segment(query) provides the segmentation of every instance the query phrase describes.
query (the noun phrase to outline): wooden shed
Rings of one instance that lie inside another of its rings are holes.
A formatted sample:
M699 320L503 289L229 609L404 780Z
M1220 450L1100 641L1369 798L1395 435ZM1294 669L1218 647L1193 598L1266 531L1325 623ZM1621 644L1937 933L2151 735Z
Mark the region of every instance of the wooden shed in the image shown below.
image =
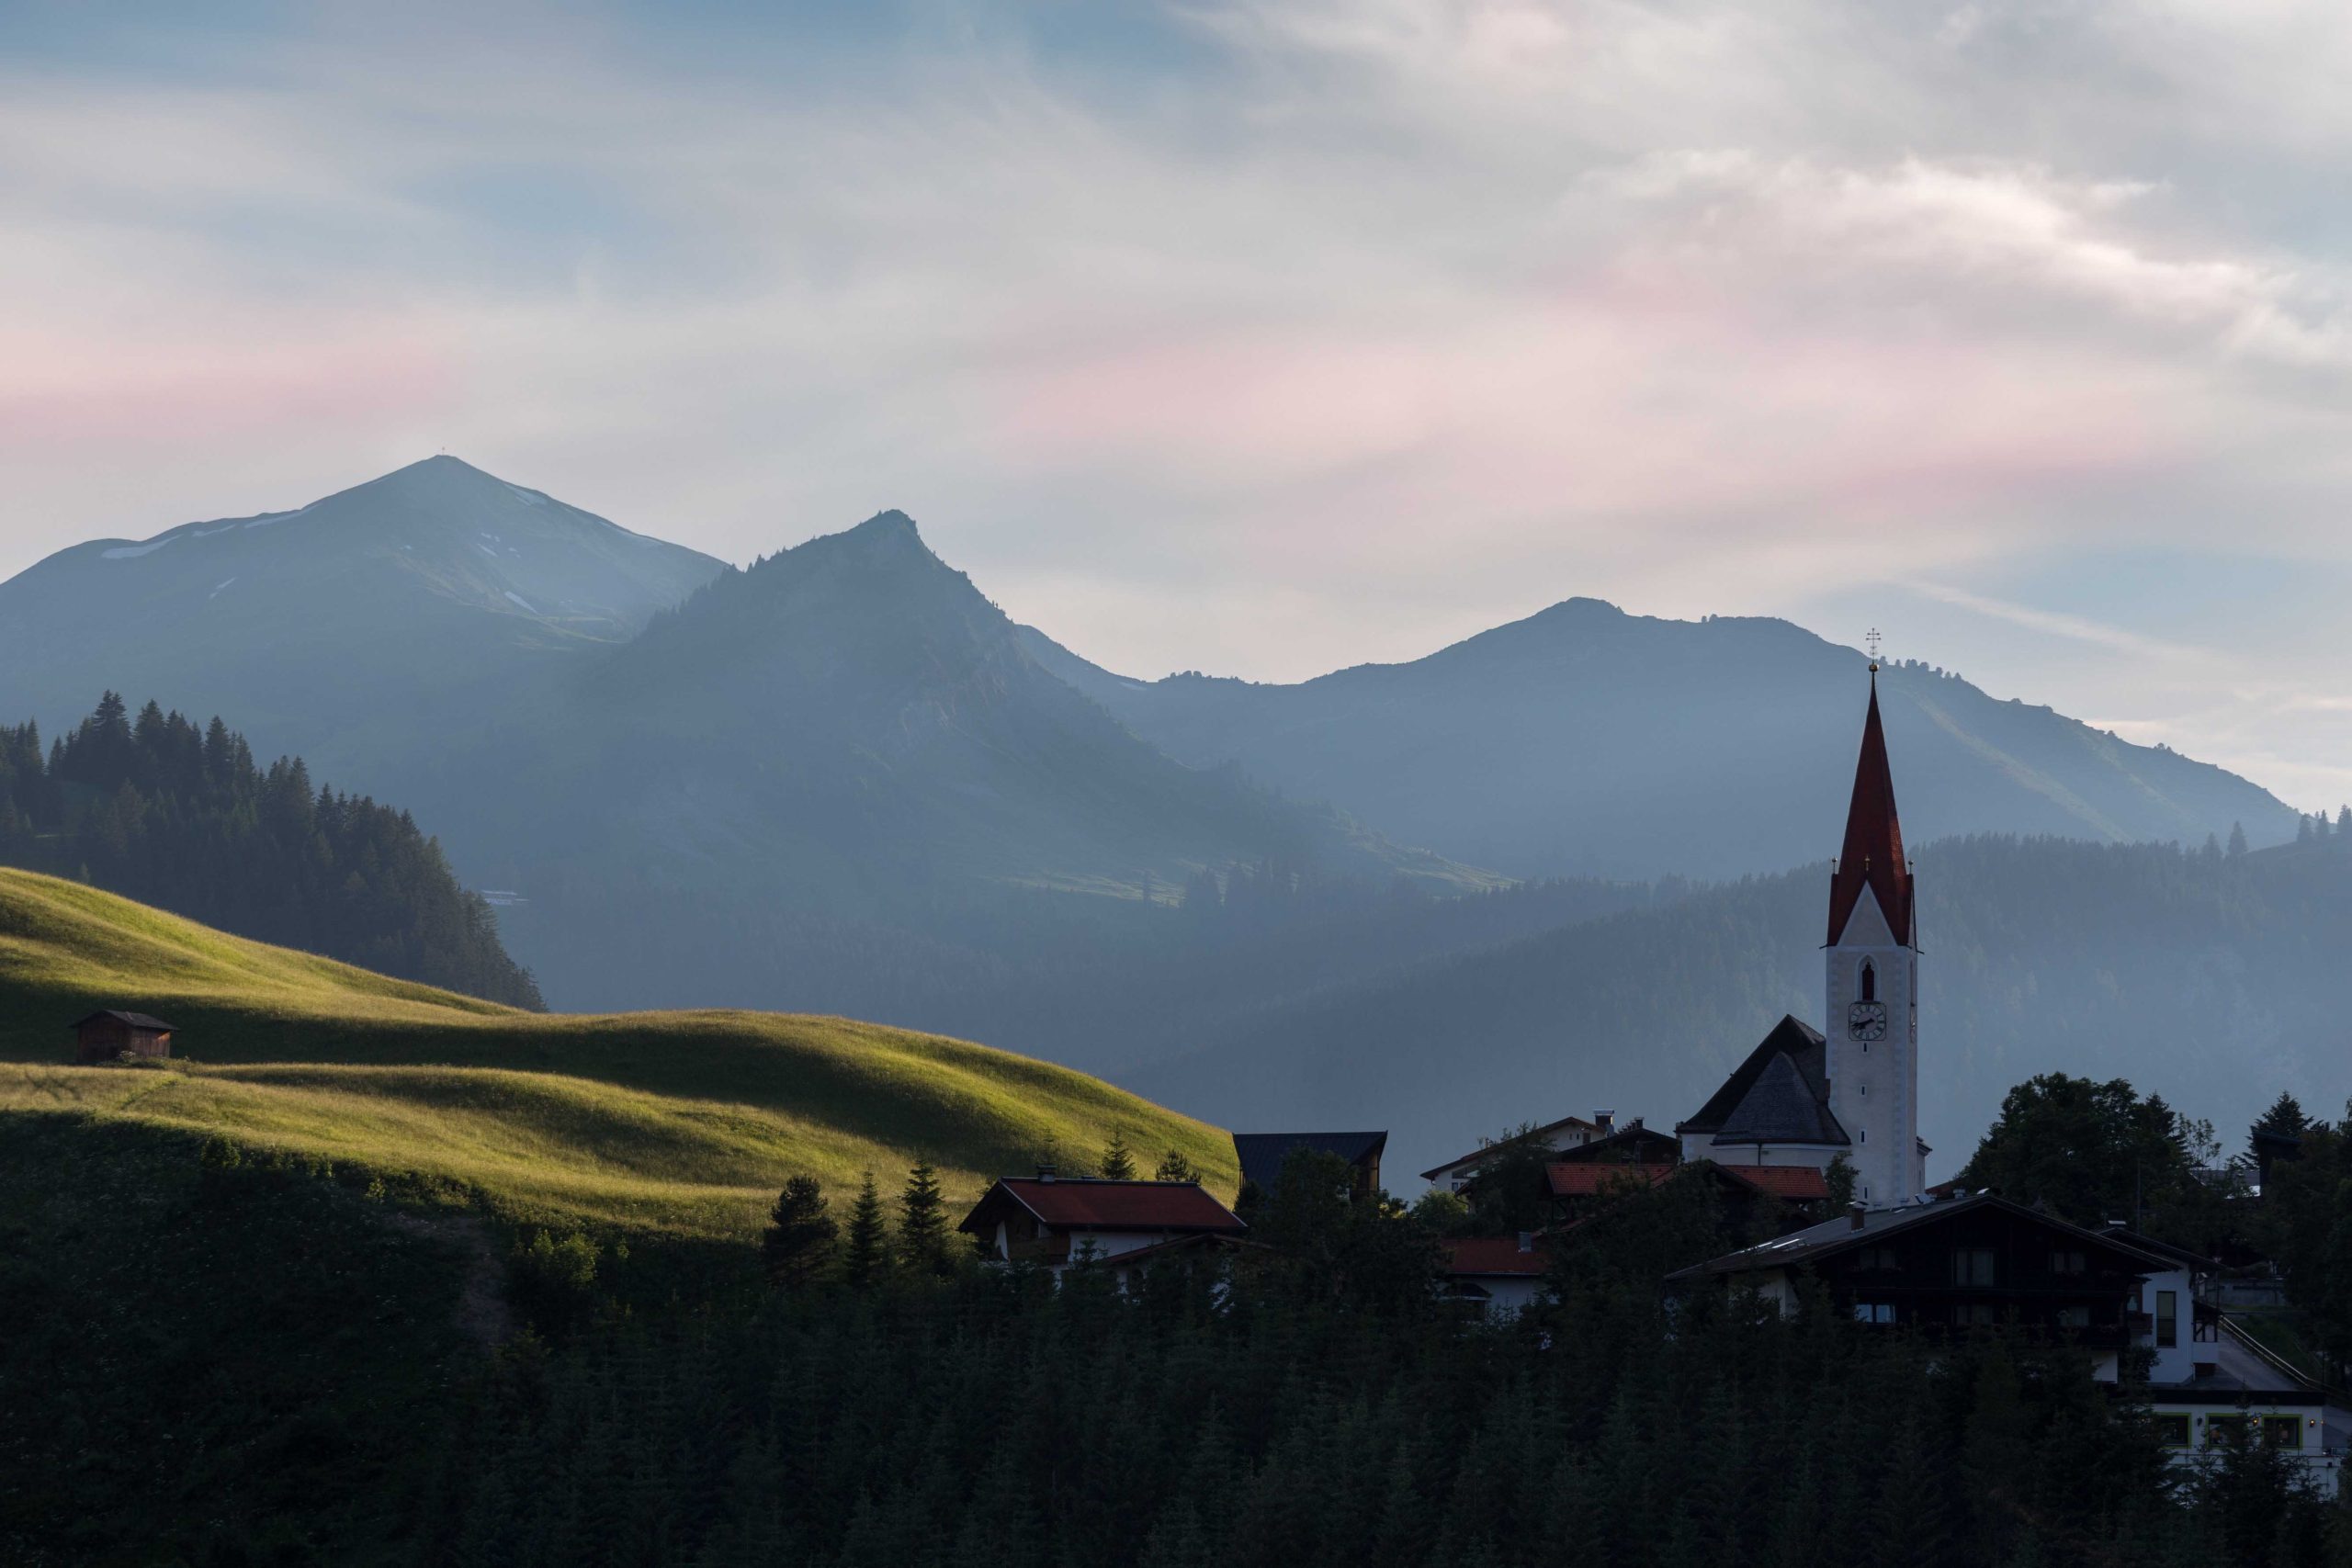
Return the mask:
M135 1011L107 1010L92 1013L72 1024L75 1036L76 1062L85 1065L115 1061L125 1055L145 1057L168 1057L175 1025L152 1016Z

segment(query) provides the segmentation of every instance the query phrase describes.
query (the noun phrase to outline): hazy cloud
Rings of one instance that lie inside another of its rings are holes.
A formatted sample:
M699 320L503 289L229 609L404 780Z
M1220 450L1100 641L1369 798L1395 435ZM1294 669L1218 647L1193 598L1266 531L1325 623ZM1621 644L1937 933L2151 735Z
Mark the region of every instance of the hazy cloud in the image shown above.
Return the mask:
M2352 158L2352 17L2304 5L1473 3L1458 0L1204 0L1159 10L880 7L824 25L654 10L322 9L262 35L214 39L168 10L105 37L0 32L0 282L13 306L0 325L0 566L81 539L299 502L440 447L640 527L741 559L898 504L1011 609L1112 665L1288 676L1424 649L1577 592L1658 614L1784 613L1841 636L1907 615L1913 652L2186 750L2258 764L2308 803L2352 793L2352 738L2328 719L2346 646L2248 602L2229 628L2180 636L2157 604L2091 607L2101 551L2232 550L2293 574L2352 565L2341 525L2352 358L2333 190ZM2061 549L2089 564L2018 590L2020 566ZM2270 650L2258 700L2222 698Z

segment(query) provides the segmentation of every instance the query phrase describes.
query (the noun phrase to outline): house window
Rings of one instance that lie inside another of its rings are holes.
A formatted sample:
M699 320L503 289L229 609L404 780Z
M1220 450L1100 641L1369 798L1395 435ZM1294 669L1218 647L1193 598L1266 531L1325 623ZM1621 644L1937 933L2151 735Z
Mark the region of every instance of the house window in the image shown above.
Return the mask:
M1865 1001L1876 1001L1875 968L1872 963L1865 959L1860 965L1859 978L1859 999Z
M1953 1308L1953 1323L1965 1326L1992 1326L1999 1321L1993 1303L1962 1303Z
M2176 1348L2178 1343L2177 1307L2178 1294L2176 1291L2157 1291L2154 1328L2157 1348Z
M2086 1272L2086 1256L2079 1250L2060 1250L2051 1253L2051 1271L2055 1275L2078 1276Z
M1956 1248L1952 1255L1952 1283L1957 1286L1993 1286L1996 1282L1996 1254L1991 1248Z
M2161 1447L2184 1450L2191 1444L2190 1417L2187 1412L2159 1412L2154 1417L2156 1435Z
M2303 1444L2304 1423L2302 1416L2292 1415L2273 1415L2261 1417L2261 1430L2264 1442L2270 1447L2279 1449L2301 1449Z
M2056 1314L2056 1321L2059 1326L2070 1328L2088 1328L2090 1322L2090 1308L2086 1305L2077 1304L2060 1307Z
M1867 1140L1867 1129L1858 1129L1858 1142L1866 1144Z
M1891 1325L1897 1321L1894 1303L1885 1303L1856 1302L1853 1310L1855 1321L1861 1323Z
M2244 1443L2248 1433L2249 1418L2243 1415L2213 1415L2206 1417L2206 1446L2210 1448L2227 1442Z
M1872 1272L1900 1272L1901 1265L1899 1254L1893 1247L1879 1246L1863 1248L1858 1255L1857 1266L1860 1270Z

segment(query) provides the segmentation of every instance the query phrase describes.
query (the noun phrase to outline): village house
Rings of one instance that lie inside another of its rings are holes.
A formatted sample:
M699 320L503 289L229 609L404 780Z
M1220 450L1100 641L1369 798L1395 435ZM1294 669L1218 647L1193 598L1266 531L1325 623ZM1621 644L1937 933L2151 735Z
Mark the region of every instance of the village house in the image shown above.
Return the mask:
M1681 1270L1668 1280L1676 1292L1715 1284L1749 1291L1792 1314L1808 1287L1824 1291L1833 1309L1860 1323L1931 1336L2004 1325L2082 1348L2099 1382L2119 1382L2129 1352L2146 1363L2147 1396L2167 1447L2188 1461L2233 1430L2294 1454L2324 1493L2335 1493L2352 1427L2352 1414L2328 1405L2324 1393L2200 1298L2207 1260L2123 1229L2087 1230L1986 1191L1889 1208L1854 1208L1848 1215Z
M1199 1249L1230 1246L1247 1233L1247 1224L1196 1183L1063 1178L1047 1167L1033 1178L1004 1178L993 1184L957 1227L960 1232L979 1237L986 1252L1000 1263L1035 1263L1057 1276L1076 1264L1100 1265L1124 1281L1132 1269Z
M1608 1136L1613 1128L1613 1113L1602 1111L1590 1121L1572 1115L1533 1129L1523 1135L1489 1142L1464 1156L1420 1174L1424 1180L1443 1184L1448 1191L1463 1191L1481 1168L1509 1148L1531 1142L1549 1152L1566 1153Z
M114 1062L126 1055L153 1058L168 1057L175 1026L148 1014L126 1010L106 1010L88 1014L70 1026L75 1036L75 1062L81 1065Z
M1232 1135L1244 1189L1255 1188L1259 1193L1271 1195L1278 1187L1283 1165L1295 1151L1304 1150L1329 1155L1345 1162L1351 1168L1352 1195L1360 1201L1380 1191L1380 1164L1388 1133L1381 1132L1238 1134Z
M1681 1146L1677 1138L1647 1127L1643 1118L1637 1116L1623 1127L1609 1131L1605 1121L1603 1134L1585 1143L1558 1150L1556 1159L1563 1163L1676 1164L1682 1158Z
M2163 1442L2183 1463L2222 1443L2226 1435L2259 1440L2297 1459L2315 1488L2331 1496L2339 1491L2347 1450L2352 1450L2352 1410L2329 1403L2324 1390L2242 1328L2222 1307L2221 1264L2114 1223L2100 1232L2159 1260L2163 1267L2143 1279L2127 1307L2136 1346L2149 1354L2148 1397Z
M1443 1243L1440 1299L1491 1322L1501 1322L1521 1314L1544 1295L1548 1258L1534 1233L1521 1233L1516 1236L1455 1239Z

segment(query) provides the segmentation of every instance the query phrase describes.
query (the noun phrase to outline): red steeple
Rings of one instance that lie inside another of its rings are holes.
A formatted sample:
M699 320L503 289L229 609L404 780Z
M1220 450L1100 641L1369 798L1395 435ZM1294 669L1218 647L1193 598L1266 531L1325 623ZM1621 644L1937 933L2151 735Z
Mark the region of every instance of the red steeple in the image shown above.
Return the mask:
M1912 942L1913 876L1905 854L1875 688L1876 663L1871 664L1871 695L1843 844L1833 877L1827 942L1834 945L1839 941L1866 886L1870 887L1899 945Z

